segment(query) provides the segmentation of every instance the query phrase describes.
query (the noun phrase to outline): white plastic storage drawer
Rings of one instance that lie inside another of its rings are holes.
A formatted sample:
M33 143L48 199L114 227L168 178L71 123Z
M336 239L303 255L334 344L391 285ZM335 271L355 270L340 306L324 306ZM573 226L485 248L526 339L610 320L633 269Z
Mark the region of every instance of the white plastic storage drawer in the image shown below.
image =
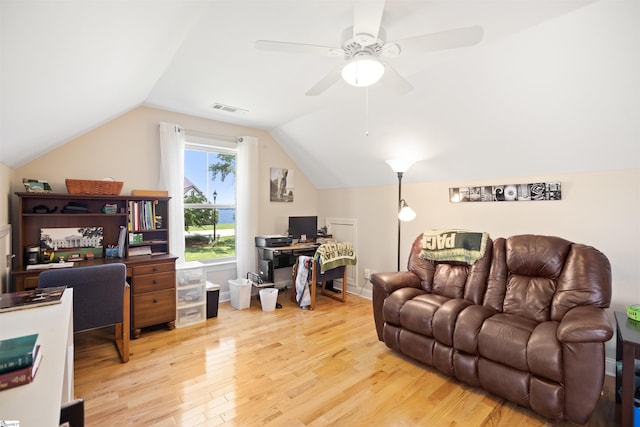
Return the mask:
M197 285L199 284L204 285L206 284L205 269L201 263L197 262L189 262L176 265L177 288L188 286Z
M206 304L201 304L203 305L191 306L177 309L176 323L176 327L182 327L206 321Z
M177 288L177 306L192 305L206 302L205 301L205 286L201 285Z

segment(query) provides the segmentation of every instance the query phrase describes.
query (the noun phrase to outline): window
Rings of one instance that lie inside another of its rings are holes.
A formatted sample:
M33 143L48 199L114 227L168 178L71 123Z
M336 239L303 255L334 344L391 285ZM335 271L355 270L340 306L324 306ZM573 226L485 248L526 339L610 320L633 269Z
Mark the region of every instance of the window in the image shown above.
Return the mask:
M185 146L184 183L185 261L201 260L235 261L236 253L236 160L237 152L235 144L216 141L204 143L192 142L187 134L187 140Z

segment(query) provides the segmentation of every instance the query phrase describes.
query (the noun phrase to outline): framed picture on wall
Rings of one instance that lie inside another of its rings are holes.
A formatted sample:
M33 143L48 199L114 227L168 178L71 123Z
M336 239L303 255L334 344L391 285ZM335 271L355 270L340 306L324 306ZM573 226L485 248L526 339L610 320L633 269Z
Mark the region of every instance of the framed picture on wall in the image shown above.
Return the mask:
M294 175L293 170L282 168L270 168L270 201L275 202L293 202L294 198L294 194L293 190L294 186Z
M88 255L93 258L101 258L103 255L103 227L95 226L91 227L63 228L40 228L40 247L42 259L44 263L59 262L66 260L85 259Z
M561 200L562 195L560 182L537 182L539 183L517 184L512 184L485 186L456 187L449 189L449 198L452 203L467 202L510 201L540 201Z

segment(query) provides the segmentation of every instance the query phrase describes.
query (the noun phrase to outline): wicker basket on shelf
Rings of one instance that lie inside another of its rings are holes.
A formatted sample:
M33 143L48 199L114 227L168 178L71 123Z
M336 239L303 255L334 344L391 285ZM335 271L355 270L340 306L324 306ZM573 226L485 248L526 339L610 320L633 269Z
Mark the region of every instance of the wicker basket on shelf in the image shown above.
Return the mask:
M122 189L124 183L119 181L101 180L88 180L66 179L65 182L69 194L78 194L101 195L119 195Z

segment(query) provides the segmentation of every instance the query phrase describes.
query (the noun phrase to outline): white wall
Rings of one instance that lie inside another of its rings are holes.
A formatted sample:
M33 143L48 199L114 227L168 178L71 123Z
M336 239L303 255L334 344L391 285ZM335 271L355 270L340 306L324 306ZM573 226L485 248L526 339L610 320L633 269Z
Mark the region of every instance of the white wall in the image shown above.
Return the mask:
M259 139L260 185L260 196L259 211L253 213L259 216L259 234L281 233L285 231L289 215L315 214L317 205L317 191L307 178L266 131L221 122L147 107L140 107L124 114L13 171L15 177L10 193L23 190L21 177L35 178L47 180L55 192L66 193L65 178L98 179L112 177L125 183L121 194L129 194L134 189L157 189L159 166L158 123L162 121L175 123L189 130L211 135L232 137L243 136L254 136ZM269 171L271 167L286 168L294 172L294 203L273 203L269 201ZM234 264L210 268L208 279L221 285L221 299L228 298L228 279L237 277ZM18 198L11 196L16 203Z
M427 228L461 228L488 232L493 237L506 237L517 234L531 234L554 235L576 242L594 246L608 257L612 266L612 309L623 310L625 305L639 303L638 284L640 280L640 185L640 169L614 171L497 178L489 180L403 184L403 197L417 213L416 221L402 224L401 267L406 270L407 257L412 241ZM368 268L379 271L395 271L397 259L397 223L396 219L398 190L397 185L320 191L318 205L321 216L358 218L358 250L359 288L351 291L366 294L370 292L370 284L364 279L363 269ZM542 181L562 181L562 200L543 202L497 202L451 203L447 194L450 187L527 183ZM613 343L609 342L607 351L610 358L613 354ZM411 177L411 168L404 177Z
M0 163L0 226L5 225L9 223L10 210L10 197L11 185L13 170L4 164Z

